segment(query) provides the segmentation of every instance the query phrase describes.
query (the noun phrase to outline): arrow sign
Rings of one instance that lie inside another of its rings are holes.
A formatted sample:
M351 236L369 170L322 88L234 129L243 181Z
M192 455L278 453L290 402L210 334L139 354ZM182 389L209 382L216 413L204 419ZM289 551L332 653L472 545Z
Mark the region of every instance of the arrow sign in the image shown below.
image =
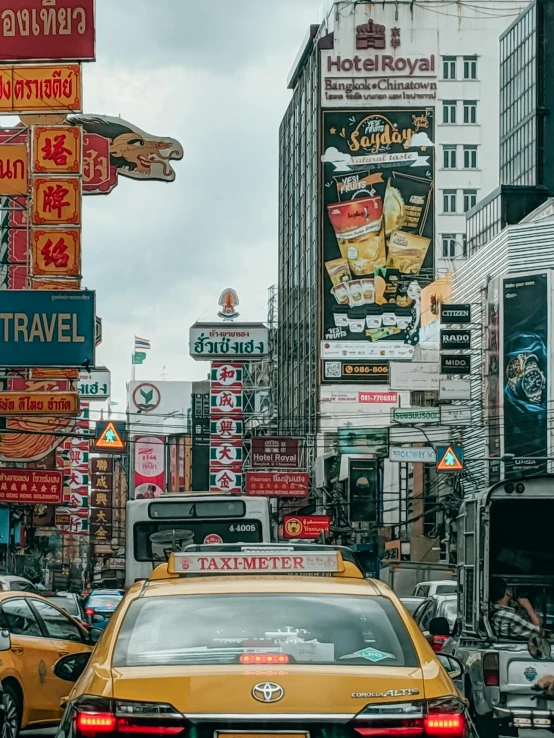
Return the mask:
M436 446L437 460L436 470L442 472L458 472L463 471L464 467L463 458L463 450L462 446L449 446Z

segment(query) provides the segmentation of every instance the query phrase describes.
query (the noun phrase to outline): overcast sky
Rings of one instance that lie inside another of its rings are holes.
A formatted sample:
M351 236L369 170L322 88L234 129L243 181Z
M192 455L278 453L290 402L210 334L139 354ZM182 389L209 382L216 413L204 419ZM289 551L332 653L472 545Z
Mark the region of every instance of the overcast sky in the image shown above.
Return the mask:
M97 62L84 67L84 112L120 115L148 132L178 139L184 147L184 160L173 163L178 176L174 183L141 182L120 177L118 186L109 196L85 197L83 228L84 286L97 291L97 314L103 318L103 342L97 352L97 362L112 369L113 396L123 404L125 383L130 377L134 334L151 339L153 346L143 366L137 366L137 379L160 379L163 367L171 380L203 379L208 365L192 361L188 355L188 329L196 319L216 319L218 297L225 287L234 286L242 303L238 309L244 319L263 320L266 315L267 289L277 281L278 197L278 127L291 95L286 88L287 76L310 23L320 21L321 0L163 0L97 0Z

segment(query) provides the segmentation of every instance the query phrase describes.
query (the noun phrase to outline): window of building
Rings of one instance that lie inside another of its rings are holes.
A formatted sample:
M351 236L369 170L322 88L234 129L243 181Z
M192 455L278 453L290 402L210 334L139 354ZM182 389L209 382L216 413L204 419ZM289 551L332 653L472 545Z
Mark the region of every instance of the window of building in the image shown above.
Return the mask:
M463 147L464 161L464 169L477 169L477 146L468 145Z
M456 250L457 240L455 234L442 234L442 252L443 258L454 258L456 255Z
M443 190L443 213L456 213L456 198L457 194L456 190Z
M443 145L443 167L446 169L455 169L457 165L457 145Z
M464 80L477 80L477 56L463 56L463 68L464 72L463 76Z
M443 123L448 124L456 124L456 112L457 102L450 100L443 100Z
M468 245L467 236L464 234L462 237L462 255L465 259L466 258L468 254Z
M442 56L443 66L443 80L455 80L456 78L457 56Z
M477 101L463 101L463 116L464 124L475 124L477 115Z
M463 190L463 204L464 212L468 212L472 207L474 207L477 201L477 190Z

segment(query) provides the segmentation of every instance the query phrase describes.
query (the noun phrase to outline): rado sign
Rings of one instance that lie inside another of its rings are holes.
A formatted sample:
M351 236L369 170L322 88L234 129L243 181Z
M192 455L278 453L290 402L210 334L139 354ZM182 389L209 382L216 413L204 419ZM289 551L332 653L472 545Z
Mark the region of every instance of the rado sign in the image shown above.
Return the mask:
M454 375L467 375L471 373L471 356L468 354L464 355L452 354L441 354L441 374Z
M446 324L467 324L471 322L471 304L442 304L441 306L440 319L441 323Z
M456 330L444 329L440 331L440 346L441 350L458 348L459 349L469 349L471 346L471 331L464 329Z

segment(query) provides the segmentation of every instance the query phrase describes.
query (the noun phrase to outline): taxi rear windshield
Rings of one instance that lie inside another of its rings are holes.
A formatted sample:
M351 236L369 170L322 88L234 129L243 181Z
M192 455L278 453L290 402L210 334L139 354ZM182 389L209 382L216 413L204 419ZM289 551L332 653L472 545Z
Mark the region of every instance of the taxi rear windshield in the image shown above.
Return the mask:
M285 655L289 664L354 665L366 667L373 665L418 667L418 661L412 642L398 613L390 600L375 596L356 597L347 595L335 596L279 593L259 595L196 595L140 598L130 606L118 637L114 654L114 667L191 665L244 663L244 655Z

